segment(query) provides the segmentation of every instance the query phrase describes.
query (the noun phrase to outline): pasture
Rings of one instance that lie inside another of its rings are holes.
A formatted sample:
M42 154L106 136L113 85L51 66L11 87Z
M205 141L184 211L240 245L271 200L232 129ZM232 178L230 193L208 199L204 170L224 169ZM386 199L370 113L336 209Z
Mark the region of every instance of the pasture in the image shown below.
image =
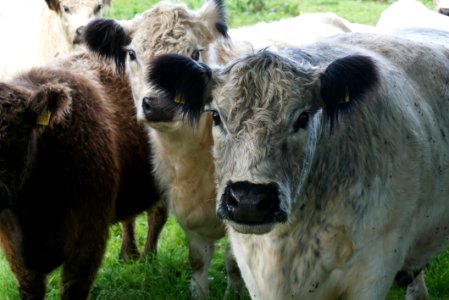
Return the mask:
M103 265L99 272L91 294L91 299L190 299L190 294L188 289L190 277L186 241L183 232L171 217L161 236L158 256L154 258L148 258L142 261L126 264L119 262L118 256L121 239L120 225L115 225L111 228L107 254L104 259ZM386 1L313 0L295 1L230 0L225 2L227 6L230 27L249 25L259 21L275 20L303 12L332 11L352 22L375 24L380 12L390 4ZM449 280L449 251L432 261L425 273L431 299L449 299L449 288L447 284ZM222 241L216 245L217 251L213 260L209 279L212 299L221 299L226 287L225 269L223 260L226 241ZM131 0L113 0L113 8L106 16L119 19L126 19L146 9L158 1ZM18 299L16 283L2 254L0 252L0 299ZM59 272L55 271L49 279L48 299L59 299L58 287L59 277ZM138 244L143 245L146 234L146 220L143 216L137 220ZM387 299L403 299L403 291L395 288ZM202 0L185 1L192 9L201 5ZM425 1L425 5L431 6L431 1Z

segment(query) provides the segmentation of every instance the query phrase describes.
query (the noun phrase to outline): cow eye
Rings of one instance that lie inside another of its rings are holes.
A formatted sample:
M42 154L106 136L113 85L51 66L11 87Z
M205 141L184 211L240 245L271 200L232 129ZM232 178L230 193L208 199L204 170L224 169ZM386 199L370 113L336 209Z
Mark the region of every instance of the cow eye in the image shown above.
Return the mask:
M128 53L129 57L131 61L135 61L136 59L136 54L134 50L130 49L129 48Z
M95 7L94 12L94 14L98 14L101 10L102 9L102 5L100 4L99 4Z
M202 50L200 49L195 49L191 55L191 58L196 61L198 61L200 57L200 54Z
M213 124L215 126L217 126L221 124L221 119L219 113L215 110L210 110L212 118Z
M65 13L70 13L70 10L67 6L63 5L63 9Z
M297 119L294 124L293 127L294 132L296 132L300 129L304 129L307 127L309 119L309 112L302 112Z

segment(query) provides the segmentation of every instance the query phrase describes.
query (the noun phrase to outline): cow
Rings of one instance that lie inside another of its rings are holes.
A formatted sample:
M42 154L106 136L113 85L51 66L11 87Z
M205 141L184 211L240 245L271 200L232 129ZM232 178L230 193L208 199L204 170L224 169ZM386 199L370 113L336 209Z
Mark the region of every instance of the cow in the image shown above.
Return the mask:
M0 35L5 46L0 49L0 79L4 81L10 80L16 73L27 70L34 66L42 66L57 58L66 55L80 46L82 27L95 18L101 17L103 12L104 8L111 5L111 0L15 0L13 1L4 1L0 15Z
M213 148L217 193L217 214L226 223L230 242L246 285L253 299L385 299L395 279L407 285L407 299L425 299L429 296L421 272L431 258L445 248L449 239L449 184L449 89L449 32L421 28L400 30L391 34L349 33L336 36L299 48L284 49L276 53L266 50L234 60L225 66L210 66L179 55L162 55L152 61L149 68L149 84L159 91L159 101L165 101L167 109L179 109L194 125L204 111L208 111L213 121Z
M169 203L170 210L187 236L189 251L189 261L192 272L190 287L192 297L197 298L209 298L208 272L214 251L214 242L225 237L225 228L223 223L215 214L215 195L214 171L210 149L212 143L211 128L211 118L205 117L195 131L176 111L165 112L154 103L152 107L147 107L146 116L142 118L142 106L136 106L137 120L148 128L148 134L154 150L152 159L156 178ZM185 5L163 2L154 6L131 20L119 22L106 19L98 19L87 25L84 33L85 42L89 49L101 56L113 59L120 75L126 70L136 104L145 86L146 66L156 54L175 53L189 55L195 59L212 60L216 57L236 57L236 51L240 46L227 44L227 28L223 3L219 0L208 1L196 11L189 10ZM225 262L228 276L227 294L243 294L244 285L231 250L227 249ZM220 55L212 50L214 42L220 42ZM152 101L149 97L147 104Z
M107 64L102 63L89 53L80 53L56 62L46 67L34 68L5 83L0 84L0 244L19 285L19 294L22 299L43 299L45 295L47 274L61 266L61 299L87 299L91 287L104 255L110 225L116 222L130 220L136 215L157 205L162 196L152 174L151 151L145 128L134 119L135 110L128 81Z

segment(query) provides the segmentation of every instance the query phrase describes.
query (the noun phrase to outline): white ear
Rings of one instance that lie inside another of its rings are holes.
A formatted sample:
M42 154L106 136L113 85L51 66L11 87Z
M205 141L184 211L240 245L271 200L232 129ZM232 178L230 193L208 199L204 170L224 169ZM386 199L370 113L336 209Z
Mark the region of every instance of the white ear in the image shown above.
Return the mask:
M213 33L217 36L228 37L226 19L226 14L224 5L223 0L207 0L205 4L198 10L198 17L206 22L209 28L213 29Z

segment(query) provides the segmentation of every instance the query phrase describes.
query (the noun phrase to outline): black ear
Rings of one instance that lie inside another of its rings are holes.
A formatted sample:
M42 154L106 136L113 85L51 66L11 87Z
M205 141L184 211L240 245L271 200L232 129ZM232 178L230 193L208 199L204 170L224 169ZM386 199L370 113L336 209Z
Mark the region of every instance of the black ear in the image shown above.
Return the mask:
M348 112L362 104L373 92L377 90L379 82L379 76L376 64L371 57L359 55L351 55L334 61L328 66L324 73L321 74L320 79L321 84L320 93L325 105L325 111L331 122L331 127L337 121L340 113Z
M229 38L228 32L228 28L226 20L226 13L224 4L223 0L212 0L216 3L215 4L218 9L218 13L219 17L217 21L216 22L215 27L219 33L225 37L225 38Z
M83 34L83 40L89 49L103 57L114 60L118 70L121 73L124 69L127 51L123 48L131 42L123 27L118 23L113 20L100 18L92 21L85 27Z
M206 65L195 61L188 57L175 54L165 54L157 57L151 62L149 72L149 82L171 99L173 99L173 105L180 108L183 112L192 122L197 122L205 106L210 100L209 94L210 90L208 86L211 80L212 70Z
M58 0L45 0L49 9L54 11L58 13L60 12L60 1Z

